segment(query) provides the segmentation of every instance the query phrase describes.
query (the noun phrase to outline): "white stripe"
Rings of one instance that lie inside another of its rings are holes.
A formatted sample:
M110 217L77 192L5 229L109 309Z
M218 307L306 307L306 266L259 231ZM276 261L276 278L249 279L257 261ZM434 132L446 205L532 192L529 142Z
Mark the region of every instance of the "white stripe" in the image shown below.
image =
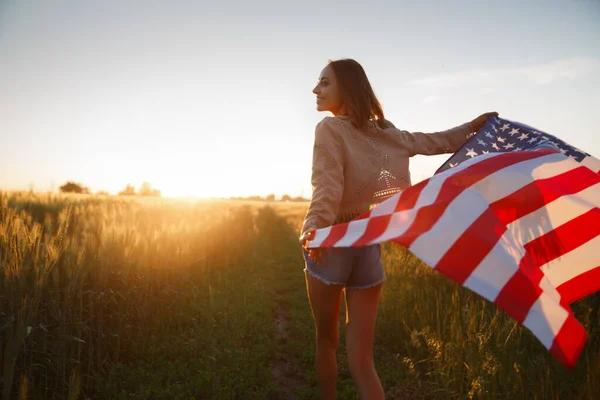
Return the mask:
M308 247L311 248L319 247L324 240L328 237L332 229L331 225L330 227L319 229L316 230L315 234L315 238L311 241L308 242Z
M567 222L587 212L600 203L600 183L582 190L578 193L561 197L541 208L509 224L506 231L496 245L477 267L466 281L464 285L489 300L494 302L500 291L516 271L525 253L524 245L544 235ZM597 257L597 266L600 264Z
M592 156L587 156L582 160L581 164L592 170L593 172L598 173L600 170L600 160L599 160Z
M436 200L440 190L446 180L453 176L456 173L461 171L470 166L492 157L498 156L502 153L492 153L485 155L476 157L462 163L458 166L431 177L425 186L421 191L414 207L410 210L406 210L395 214L391 219L387 229L384 233L369 243L372 244L380 243L387 240L392 239L404 233L414 221L417 212L420 208L431 204ZM388 199L373 210L374 211L390 200ZM399 226L396 224L402 224Z
M556 287L582 274L600 266L600 253L598 250L600 247L600 236L597 236L586 243L556 259L544 264L541 268L546 275L549 281Z
M561 296L554 285L549 281L547 277L544 276L539 283L539 286L541 290L556 302L559 303L561 299Z
M557 175L580 165L559 153L553 153L545 156L520 162L499 170L479 181L469 188L465 188L449 205L444 213L430 231L421 234L409 248L417 257L426 256L430 265L434 267L442 257L473 222L488 208L490 204L515 192L533 181Z
M355 242L363 235L366 230L369 220L370 219L360 219L362 220L351 221L348 225L347 230L345 234L338 242L334 244L334 247L350 247Z
M552 346L554 339L562 327L568 316L568 312L557 302L552 297L543 292L538 299L533 305L523 323L541 342L548 350Z
M394 212L403 192L401 192L392 196L375 207L371 210L370 217L372 217L392 214Z
M486 256L464 283L464 286L479 294L490 301L494 302L502 289L518 269L519 262L525 253L523 246L515 240L512 236L505 233L500 239L495 246Z
M414 220L418 210L413 208L414 209L407 210L400 212L394 213L390 219L388 226L384 233L374 240L368 244L372 244L381 243L393 239L405 233L406 231L411 225Z

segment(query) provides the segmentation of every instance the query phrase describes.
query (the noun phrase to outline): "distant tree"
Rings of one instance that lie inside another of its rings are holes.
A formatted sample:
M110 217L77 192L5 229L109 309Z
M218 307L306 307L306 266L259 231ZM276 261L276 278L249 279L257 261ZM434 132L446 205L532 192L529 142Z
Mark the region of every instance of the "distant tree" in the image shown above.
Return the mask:
M286 194L285 194L281 197L281 201L286 202L287 202L292 200L291 196L290 196Z
M120 196L132 196L136 194L135 188L133 185L129 184L127 184L125 189L117 194Z
M63 185L59 187L60 192L65 193L72 193L89 194L89 189L81 184L75 182L69 181Z
M308 201L308 200L300 196L293 198L294 203L295 202L303 202Z
M143 196L151 196L160 197L161 195L161 191L156 189L152 188L152 185L148 182L143 182L139 190L139 194Z
M109 196L110 194L109 192L104 190L101 190L97 192L96 195L101 196Z
M265 199L267 201L271 201L269 202L275 201L275 195L273 194L269 194Z

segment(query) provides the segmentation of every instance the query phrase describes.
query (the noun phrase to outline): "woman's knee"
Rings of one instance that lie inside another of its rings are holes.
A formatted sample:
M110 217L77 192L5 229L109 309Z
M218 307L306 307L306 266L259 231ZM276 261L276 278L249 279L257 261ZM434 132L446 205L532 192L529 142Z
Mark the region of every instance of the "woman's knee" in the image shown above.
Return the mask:
M332 329L330 328L326 329L320 328L322 329L317 329L316 342L317 340L317 346L324 348L337 349L339 342L339 334L337 329Z
M354 378L359 377L372 372L374 369L374 362L372 356L365 354L352 354L348 353L347 355L348 367L351 374Z

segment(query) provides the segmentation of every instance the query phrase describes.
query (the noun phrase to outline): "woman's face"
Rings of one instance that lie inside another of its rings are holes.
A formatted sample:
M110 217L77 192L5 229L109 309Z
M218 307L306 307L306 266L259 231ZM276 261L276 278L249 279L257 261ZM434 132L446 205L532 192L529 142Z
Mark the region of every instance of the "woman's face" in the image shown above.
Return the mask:
M338 89L338 82L333 69L329 64L322 71L318 79L318 83L313 90L313 92L316 96L317 111L330 111L335 115L339 115L342 107L342 101L340 93Z

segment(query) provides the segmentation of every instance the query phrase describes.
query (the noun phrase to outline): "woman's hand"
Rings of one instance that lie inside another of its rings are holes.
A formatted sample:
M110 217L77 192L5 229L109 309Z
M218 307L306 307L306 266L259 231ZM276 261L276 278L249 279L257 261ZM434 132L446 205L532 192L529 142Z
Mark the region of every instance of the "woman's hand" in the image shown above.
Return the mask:
M474 119L470 122L472 129L473 132L476 132L480 130L485 124L487 120L490 116L493 116L498 117L499 114L496 112L488 112L481 115Z
M309 231L299 238L300 242L304 249L306 249L308 253L308 257L317 264L320 264L322 260L323 248L313 248L309 249L307 246L308 241L314 239L314 231Z

